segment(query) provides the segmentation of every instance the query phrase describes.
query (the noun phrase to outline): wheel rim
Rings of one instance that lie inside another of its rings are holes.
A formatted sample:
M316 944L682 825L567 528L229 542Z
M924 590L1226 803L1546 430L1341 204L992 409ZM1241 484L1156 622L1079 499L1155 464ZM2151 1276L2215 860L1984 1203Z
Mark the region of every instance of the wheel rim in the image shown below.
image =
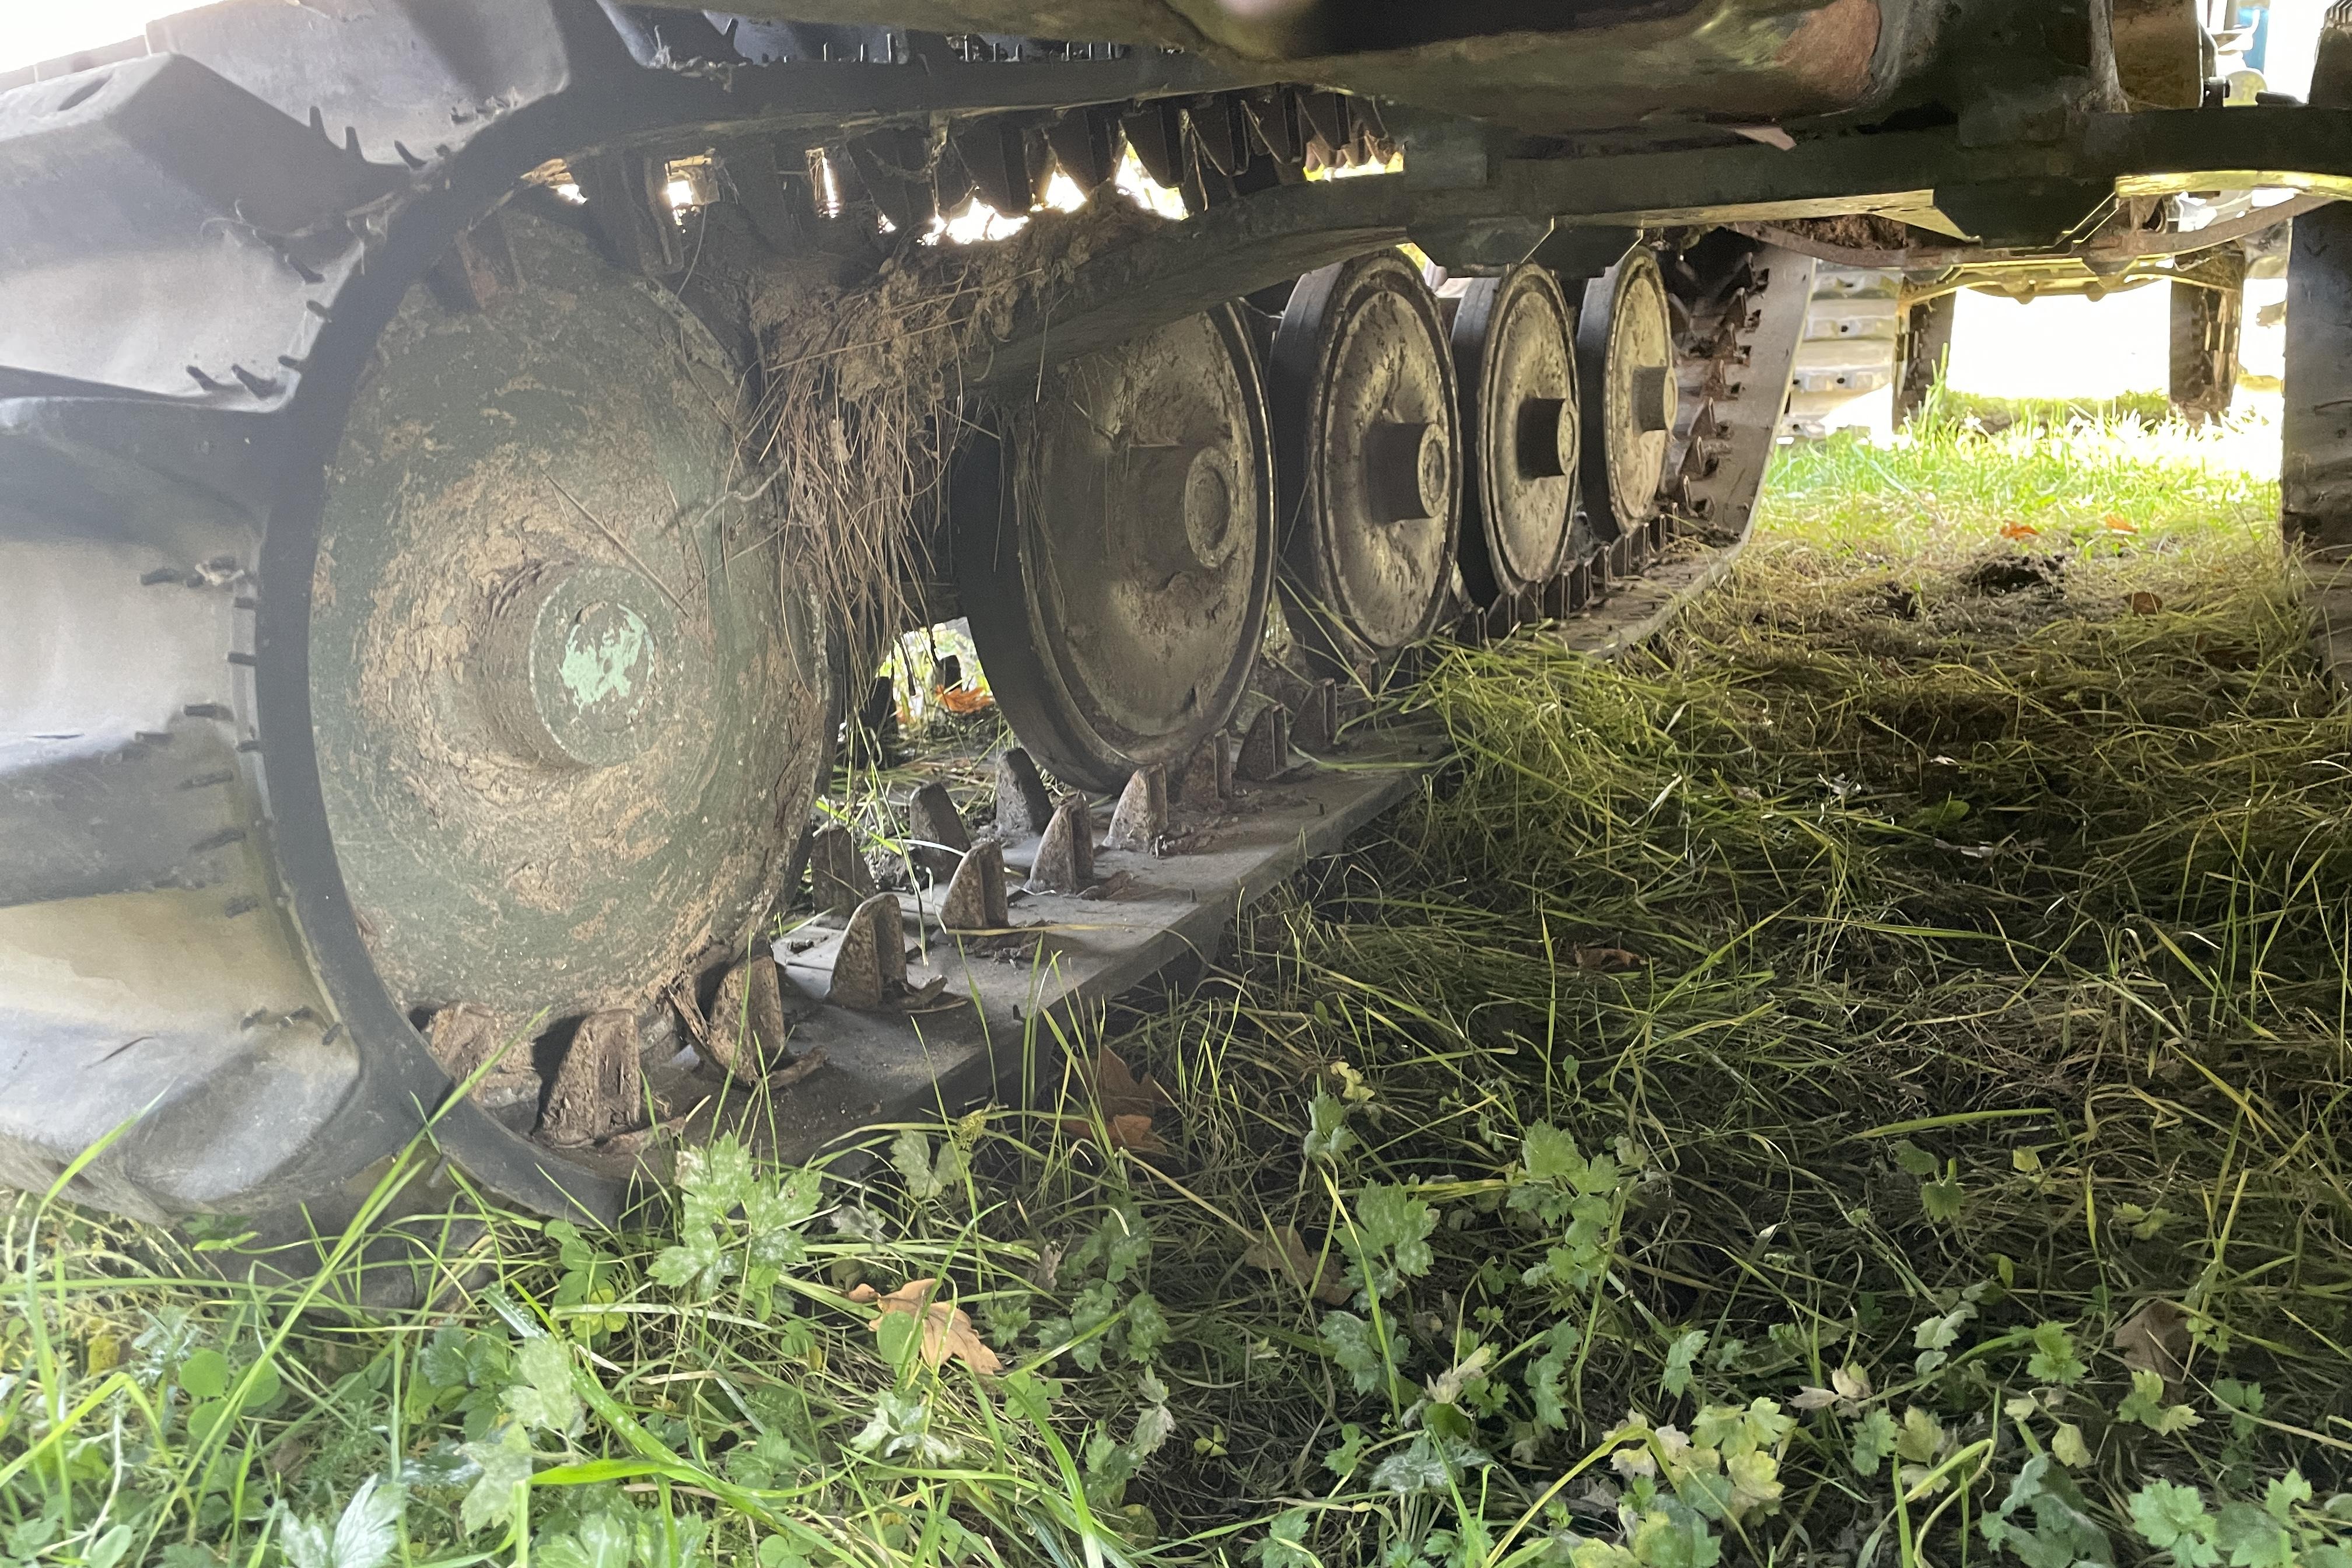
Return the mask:
M981 662L1017 734L1059 775L1097 787L1114 787L1137 766L1176 762L1228 717L1245 689L1264 622L1274 567L1272 470L1262 395L1245 329L1230 307L1185 320L1059 370L1035 406L1004 413L997 440L974 440L960 460L954 495L957 580Z
M1428 634L1442 614L1453 568L1463 464L1452 361L1435 300L1418 271L1397 252L1385 250L1330 266L1301 279L1283 314L1272 353L1272 384L1289 579L1309 620L1337 653L1349 657L1398 648Z
M378 363L358 389L326 486L310 630L310 702L323 802L342 879L374 967L396 1003L411 1013L461 1001L550 1018L644 1001L709 950L733 943L773 895L822 752L824 662L814 607L781 564L774 522L729 498L740 464L729 414L740 398L738 375L705 329L669 296L603 265L584 241L557 225L507 216L520 285L482 310L453 315L415 288L380 341Z
M1586 287L1577 335L1578 371L1595 416L1587 421L1582 480L1588 520L1603 539L1613 539L1654 516L1663 480L1677 399L1672 328L1666 292L1654 255L1638 247Z
M1464 492L1461 561L1465 588L1481 606L1549 580L1559 572L1569 551L1576 500L1580 438L1575 359L1566 303L1557 282L1543 269L1523 264L1496 278L1471 279L1463 289L1450 336L1462 394L1464 447L1470 456Z

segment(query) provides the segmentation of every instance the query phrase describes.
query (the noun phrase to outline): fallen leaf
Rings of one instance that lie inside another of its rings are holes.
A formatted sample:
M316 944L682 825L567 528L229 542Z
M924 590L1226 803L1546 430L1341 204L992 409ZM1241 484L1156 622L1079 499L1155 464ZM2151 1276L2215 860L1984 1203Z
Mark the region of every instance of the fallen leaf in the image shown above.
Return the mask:
M1065 1118L1061 1123L1062 1132L1075 1142L1104 1142L1108 1148L1143 1154L1164 1154L1170 1152L1169 1146L1157 1133L1149 1114L1130 1113L1106 1118L1105 1125L1099 1131L1092 1121L1081 1118Z
M885 1314L902 1313L919 1316L921 1325L920 1355L929 1365L937 1368L951 1358L959 1360L979 1373L992 1375L1003 1370L1000 1359L977 1334L967 1313L950 1303L931 1299L939 1282L933 1278L912 1279L887 1296L879 1295L871 1285L862 1283L847 1293L847 1300L877 1306L879 1310L868 1323L869 1331L878 1332Z
M942 689L938 694L939 702L950 712L961 716L967 716L982 711L994 705L992 693L985 689L964 688Z
M1116 1118L1138 1113L1147 1118L1156 1110L1173 1107L1173 1098L1148 1072L1139 1080L1122 1058L1107 1045L1099 1047L1093 1072L1095 1089L1106 1116Z
M1620 973L1646 966L1648 961L1643 954L1620 947L1594 946L1574 948L1574 961L1580 969L1602 973Z
M1285 1226L1258 1238L1244 1253L1244 1262L1262 1270L1284 1276L1327 1305L1339 1306L1349 1300L1352 1293L1342 1277L1345 1268L1332 1267L1336 1260L1328 1258L1318 1260L1304 1242L1296 1226Z
M2113 1344L2127 1369L2158 1373L2165 1382L2168 1399L2176 1399L2191 1346L2189 1329L2190 1314L2179 1304L2159 1298L2147 1300L2113 1332Z
M1833 1370L1831 1374L1832 1386L1841 1397L1853 1401L1866 1400L1873 1394L1873 1385L1866 1373L1858 1368L1849 1365Z
M1999 531L2000 536L2005 539L2016 541L2038 537L2040 531L2032 525L2020 521L2011 521L2002 525Z
M2133 592L2129 599L2129 605L2133 614L2142 616L2151 616L2158 613L2162 608L2162 601L2158 595L2145 590Z
M2102 518L2103 525L2108 531L2126 534L2136 534L2139 531L2137 525L2118 514L2110 513Z

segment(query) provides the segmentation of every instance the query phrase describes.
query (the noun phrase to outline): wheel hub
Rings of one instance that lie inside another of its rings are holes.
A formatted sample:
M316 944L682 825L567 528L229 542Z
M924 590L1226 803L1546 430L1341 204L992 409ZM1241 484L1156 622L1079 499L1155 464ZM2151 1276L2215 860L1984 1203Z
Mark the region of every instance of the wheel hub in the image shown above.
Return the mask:
M478 646L487 705L500 733L519 756L553 767L604 767L625 763L646 748L691 692L698 664L674 613L651 584L633 571L575 563L524 574L495 612Z

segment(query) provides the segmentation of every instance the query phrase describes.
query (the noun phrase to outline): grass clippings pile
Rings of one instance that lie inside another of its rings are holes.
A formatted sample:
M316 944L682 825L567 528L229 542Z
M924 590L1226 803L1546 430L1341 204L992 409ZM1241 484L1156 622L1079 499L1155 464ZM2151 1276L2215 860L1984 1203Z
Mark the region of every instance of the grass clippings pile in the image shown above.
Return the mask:
M2352 1531L2352 1152L2343 1149L2352 924L2352 724L2316 679L2271 532L2275 492L2225 459L2249 437L2097 428L1998 437L1933 422L1906 447L1813 447L1783 460L1765 538L1726 588L1652 651L1604 669L1528 638L1442 656L1425 698L1463 762L1373 839L1255 915L1225 971L1085 1043L1065 1103L874 1132L868 1165L765 1172L729 1144L687 1159L680 1210L654 1230L602 1236L513 1218L449 1242L446 1274L485 1288L385 1317L337 1308L363 1226L302 1286L206 1283L197 1263L244 1265L229 1225L200 1261L158 1234L26 1200L1 1232L10 1302L0 1347L0 1548L26 1563L667 1565L1250 1563L1255 1568L1707 1568L1708 1563L2345 1566Z

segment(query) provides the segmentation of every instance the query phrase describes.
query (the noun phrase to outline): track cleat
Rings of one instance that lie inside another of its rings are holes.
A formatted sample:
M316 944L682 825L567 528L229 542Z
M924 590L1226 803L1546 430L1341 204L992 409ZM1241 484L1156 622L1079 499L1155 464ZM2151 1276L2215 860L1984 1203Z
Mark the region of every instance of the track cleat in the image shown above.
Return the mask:
M907 991L907 967L899 904L895 895L884 893L867 899L854 910L836 952L828 1000L837 1005L866 1011L877 1010L901 998Z
M1328 753L1337 748L1339 728L1337 681L1327 677L1310 685L1299 711L1292 721L1291 744L1310 752Z
M1269 702L1258 714L1244 735L1234 767L1235 776L1245 781L1262 783L1275 779L1289 769L1292 758L1287 710L1279 702Z
M1165 769L1154 764L1136 771L1131 776L1114 812L1107 837L1108 847L1150 853L1167 830L1169 801Z
M472 1004L457 1004L436 1012L425 1032L428 1050L455 1085L473 1080L468 1098L494 1114L522 1105L531 1108L524 1114L525 1131L535 1113L543 1085L532 1063L530 1031L522 1021Z
M577 1147L594 1143L638 1126L643 1097L638 1032L635 1014L617 1008L592 1014L581 1019L551 1085L539 1131L544 1141L559 1147Z
M1232 797L1234 782L1234 755L1230 737L1221 730L1204 738L1192 753L1174 783L1173 797L1189 808L1208 808Z
M944 931L964 932L1005 931L1012 923L1002 842L989 839L967 853L950 881L937 918Z
M1055 811L1034 858L1028 885L1033 891L1080 894L1094 881L1091 814L1084 796L1075 792L1064 796Z
M783 1005L778 968L771 954L761 952L731 968L720 984L709 1015L707 1042L710 1057L730 1076L744 1082L757 1082L785 1058L788 1025Z
M995 767L996 826L1000 838L1015 839L1044 833L1053 814L1053 805L1037 766L1026 750L1014 745L999 753Z
M856 849L849 829L837 824L819 829L813 839L810 858L813 898L818 910L827 913L846 913L875 896L877 889L871 872Z
M945 785L936 782L923 785L913 796L908 812L908 831L912 839L911 858L933 883L952 877L971 846L971 838Z

